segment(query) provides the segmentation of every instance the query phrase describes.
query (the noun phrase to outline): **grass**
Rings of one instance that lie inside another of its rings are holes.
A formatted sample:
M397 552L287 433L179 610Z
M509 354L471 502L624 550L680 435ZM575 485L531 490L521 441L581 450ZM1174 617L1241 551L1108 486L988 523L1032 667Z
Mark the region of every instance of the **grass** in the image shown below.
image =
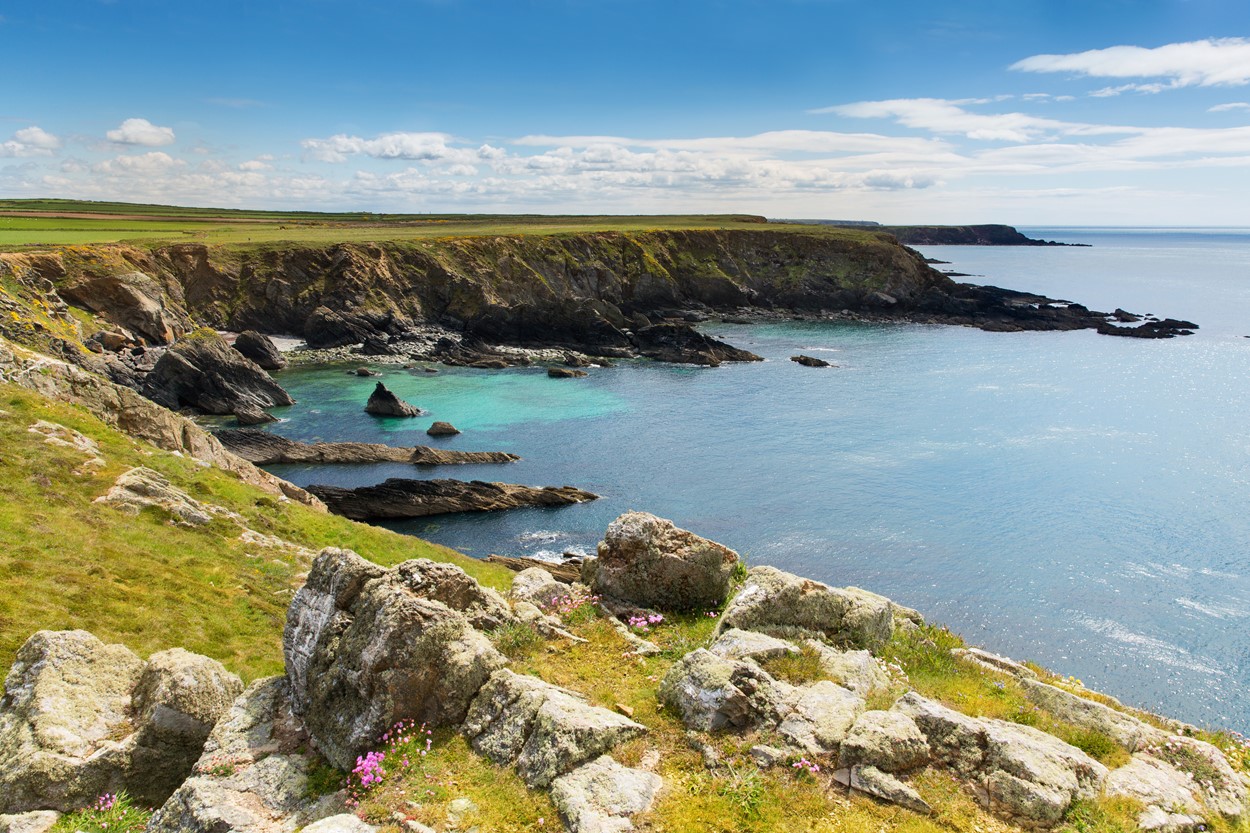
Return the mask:
M421 556L458 564L488 586L507 587L512 575L503 567L467 558L443 547L313 510L272 496L221 472L132 440L74 406L47 401L24 389L0 384L0 522L0 571L6 592L0 596L0 668L9 666L19 645L35 630L84 628L108 642L123 642L141 655L177 645L213 657L246 679L281 672L281 637L287 605L309 565L295 553L242 543L236 523L219 518L204 526L190 529L171 525L163 514L149 510L134 518L95 501L123 471L140 464L156 470L202 502L218 504L244 516L247 527L315 551L328 545L349 548L380 564L390 565ZM27 428L42 419L74 429L98 442L105 466L83 469L84 453L47 444Z
M0 248L121 242L156 244L195 242L208 244L329 243L397 241L454 237L570 234L587 232L716 229L766 229L844 238L863 238L872 232L832 227L763 222L763 218L740 215L424 215L253 211L58 200L0 200Z

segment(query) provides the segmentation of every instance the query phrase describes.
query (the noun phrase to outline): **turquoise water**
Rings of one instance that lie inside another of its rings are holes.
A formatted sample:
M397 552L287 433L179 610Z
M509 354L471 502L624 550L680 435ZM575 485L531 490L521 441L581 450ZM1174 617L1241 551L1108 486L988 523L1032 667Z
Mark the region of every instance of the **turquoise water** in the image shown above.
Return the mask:
M628 361L580 380L552 380L539 370L482 371L449 368L434 376L384 368L386 385L432 414L417 420L376 420L360 411L374 382L345 375L343 367L291 370L278 377L300 401L273 430L299 439L360 440L519 452L519 464L419 471L402 465L333 468L275 467L294 481L361 485L392 476L449 476L588 488L604 496L598 502L559 509L451 516L394 524L394 528L452 545L474 555L591 552L609 520L627 509L648 510L737 549L748 558L840 585L855 584L889 595L993 650L1041 662L1133 703L1202 724L1250 728L1250 443L1250 385L1250 232L1030 229L1035 236L1095 244L1091 249L927 247L924 252L983 282L1039 291L1106 309L1117 307L1195 320L1203 327L1196 336L1165 341L1114 339L1087 332L998 334L943 326L818 324L715 325L708 330L769 360L705 370ZM422 432L434 418L454 422L465 434L435 441ZM786 359L800 349L840 365L827 370L800 367Z

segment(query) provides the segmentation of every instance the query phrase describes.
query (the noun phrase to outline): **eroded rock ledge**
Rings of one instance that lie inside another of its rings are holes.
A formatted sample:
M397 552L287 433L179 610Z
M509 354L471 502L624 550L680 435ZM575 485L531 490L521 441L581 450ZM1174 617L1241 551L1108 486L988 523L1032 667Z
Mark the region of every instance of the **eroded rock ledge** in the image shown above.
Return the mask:
M393 462L432 466L466 464L489 464L515 462L521 459L518 455L504 452L469 452L425 446L397 447L371 443L333 442L303 443L264 431L248 429L214 431L214 436L231 452L256 465L265 465L285 463L354 464Z
M354 488L319 485L308 486L308 491L323 501L332 512L356 520L409 518L456 512L491 511L528 506L563 506L597 499L598 495L569 486L555 487L533 487L506 483L444 479L420 480L390 478L378 485Z

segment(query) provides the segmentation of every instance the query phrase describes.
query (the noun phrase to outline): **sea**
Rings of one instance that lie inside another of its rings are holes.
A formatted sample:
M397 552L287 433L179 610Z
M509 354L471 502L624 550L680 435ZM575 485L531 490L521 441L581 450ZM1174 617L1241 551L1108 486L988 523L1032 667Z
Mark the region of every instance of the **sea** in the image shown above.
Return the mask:
M567 553L592 555L609 521L627 510L649 511L735 549L752 565L768 564L838 586L856 585L888 596L992 651L1037 662L1127 702L1200 725L1250 731L1250 229L1021 228L1028 235L1089 247L919 247L971 281L1033 291L1087 305L1189 320L1201 325L1195 335L1165 340L1114 338L1092 333L992 333L956 326L844 323L705 324L706 332L766 357L764 362L701 368L628 360L575 380L549 379L541 368L486 370L442 368L436 376L381 366L387 386L431 415L411 420L372 418L361 411L374 382L346 374L344 365L297 367L278 374L297 401L270 430L299 440L362 441L516 452L521 463L422 470L399 464L337 467L275 466L273 471L300 484L366 485L391 477L486 479L537 485L574 485L601 494L601 500L571 507L443 516L388 524L395 530L433 540L480 558L493 553L560 560ZM435 440L423 432L433 419L451 421L464 433ZM811 369L788 360L799 352L826 359L836 367Z

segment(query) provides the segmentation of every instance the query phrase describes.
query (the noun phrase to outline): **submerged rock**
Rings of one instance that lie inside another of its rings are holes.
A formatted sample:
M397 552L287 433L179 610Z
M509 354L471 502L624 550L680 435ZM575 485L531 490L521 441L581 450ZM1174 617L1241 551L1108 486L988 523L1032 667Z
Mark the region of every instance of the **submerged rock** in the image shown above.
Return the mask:
M672 522L647 513L630 512L620 516L610 524L598 549L598 558L586 561L583 567L583 579L597 593L641 606L665 610L688 610L719 607L727 598L739 560L738 554L731 549L675 526Z
M547 375L551 378L581 378L589 376L585 371L563 367L553 367L547 368Z
M401 399L388 389L382 382L378 382L364 408L367 413L377 416L416 417L421 415L425 412Z
M468 482L448 479L422 480L391 478L381 484L353 489L319 485L309 486L308 490L326 503L332 512L356 520L376 518L407 518L454 512L503 510L524 506L563 506L597 499L598 495L571 487L534 487L494 482L472 481Z
M802 354L790 357L790 361L795 362L801 365L809 367L819 368L832 367L831 363L821 359Z

